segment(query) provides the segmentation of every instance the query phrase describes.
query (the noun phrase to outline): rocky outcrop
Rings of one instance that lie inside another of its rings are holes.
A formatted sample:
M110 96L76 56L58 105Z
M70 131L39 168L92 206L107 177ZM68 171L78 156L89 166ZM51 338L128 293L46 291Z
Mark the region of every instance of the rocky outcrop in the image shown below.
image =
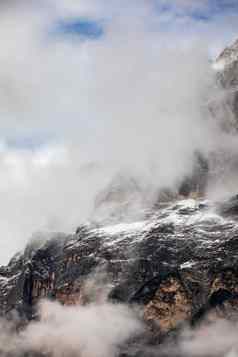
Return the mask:
M223 127L230 131L238 128L238 39L235 43L225 49L217 59L214 64L214 68L217 72L218 76L218 80L223 90L223 91L219 97L219 103L213 102L213 108L214 112L221 115L226 117L226 122L223 121ZM221 102L223 105L223 111L221 106Z
M181 281L177 278L173 276L168 276L168 278L162 281L154 296L149 303L145 305L145 311L144 316L146 321L150 322L159 321L160 330L164 332L168 332L176 327L178 324L191 318L192 302L188 297L185 289Z
M158 208L161 204L178 199L190 197L196 198L201 197L205 194L209 172L209 167L208 158L198 151L193 152L193 164L186 176L179 180L173 188L169 187L161 188L159 182L158 184L159 189L149 183L145 184L141 178L130 176L125 173L120 173L116 174L103 190L99 192L95 199L94 207L91 218L95 225L100 224L107 224L130 219L131 220L135 220L142 219L147 211L154 208Z
M105 188L98 193L95 199L94 208L92 214L91 220L95 222L105 223L118 221L129 217L134 218L140 215L141 217L142 210L150 205L152 200L150 190L148 186L143 185L140 178L131 176L124 172L118 172L111 180L105 187Z

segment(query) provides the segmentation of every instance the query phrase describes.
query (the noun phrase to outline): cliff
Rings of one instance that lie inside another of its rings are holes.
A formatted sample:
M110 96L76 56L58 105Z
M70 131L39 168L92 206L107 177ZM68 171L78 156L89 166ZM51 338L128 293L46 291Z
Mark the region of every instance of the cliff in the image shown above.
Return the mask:
M224 49L224 50L216 60L213 65L218 75L218 80L221 86L224 90L222 98L219 98L219 100L223 100L223 102L226 108L225 113L227 124L230 130L235 128L237 131L238 119L238 39L230 46Z
M40 247L28 246L23 254L16 256L7 267L0 268L0 306L2 313L9 314L13 309L18 311L23 321L34 318L36 303L43 298L56 299L65 305L86 304L91 300L84 288L85 279L98 269L103 271L111 285L108 300L139 305L148 327L147 338L159 344L168 333L178 328L185 321L191 324L198 323L204 316L214 318L227 318L238 310L238 225L237 221L238 201L236 196L232 201L222 205L204 201L190 199L173 202L150 212L144 221L124 223L101 227L80 226L75 234L68 236L56 236Z

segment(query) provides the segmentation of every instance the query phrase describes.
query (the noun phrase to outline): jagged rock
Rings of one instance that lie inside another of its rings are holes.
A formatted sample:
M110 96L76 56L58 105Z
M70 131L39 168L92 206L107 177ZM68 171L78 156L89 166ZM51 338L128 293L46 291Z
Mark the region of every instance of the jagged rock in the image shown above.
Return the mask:
M238 217L238 195L236 195L229 199L228 201L221 203L219 208L220 212L224 215L233 215Z
M209 166L208 161L201 153L197 152L195 152L194 157L193 167L191 175L185 178L181 184L180 184L178 192L181 196L187 197L191 195L195 198L201 196L203 196L207 185L207 181L209 172Z
M219 83L224 90L223 95L218 101L223 101L224 110L222 111L222 115L226 117L226 122L227 123L223 122L223 127L230 131L235 129L236 131L238 128L238 39L230 46L225 49L220 55L217 59L214 64L214 68L217 72L218 78ZM217 111L215 103L213 103L213 111L217 112L221 111L221 107L220 103Z
M142 215L143 209L148 208L151 204L151 199L148 187L143 186L139 178L131 176L127 174L123 173L117 173L101 192L99 192L95 199L94 210L92 215L92 219L95 223L100 222L108 223L113 222L127 218L133 219Z
M152 188L148 185L143 185L138 178L126 175L120 174L115 175L110 183L96 196L92 220L95 225L114 223L123 220L131 221L136 219L140 219L148 213L182 197L192 197L194 198L203 196L206 188L209 171L208 159L204 157L202 153L195 151L193 155L193 163L192 168L188 175L178 182L177 187L163 188L158 189Z
M17 310L24 320L34 318L34 307L41 298L55 299L66 305L75 304L84 304L89 301L85 288L85 280L98 268L105 271L111 284L109 299L141 306L148 329L147 341L156 336L157 344L169 333L186 321L193 325L204 316L228 318L238 307L238 223L228 210L223 218L211 203L197 200L188 199L184 201L178 201L155 211L152 216L143 221L98 227L92 226L78 228L77 233L66 237L53 238L36 249L27 247L24 253L13 258L9 265L0 269L0 307L2 315Z

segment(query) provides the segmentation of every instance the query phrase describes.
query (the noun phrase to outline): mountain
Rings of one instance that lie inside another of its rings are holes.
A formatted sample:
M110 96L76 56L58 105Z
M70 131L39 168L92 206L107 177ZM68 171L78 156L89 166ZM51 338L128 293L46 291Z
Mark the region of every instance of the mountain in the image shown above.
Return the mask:
M200 154L196 152L194 169L191 175L181 182L174 192L166 190L159 192L154 202L144 213L143 218L132 216L126 221L124 214L131 200L137 200L142 189L134 179L126 179L120 175L114 179L109 188L98 195L95 204L95 210L107 211L109 206L113 205L112 218L100 224L98 221L80 226L74 234L67 235L55 233L48 239L31 241L23 252L12 258L8 265L0 268L0 311L2 316L11 320L17 311L18 317L15 328L24 331L30 320L37 321L39 313L37 307L38 302L43 298L59 302L63 305L70 306L78 305L87 306L90 302L95 301L103 294L105 300L114 304L125 304L138 309L146 327L141 335L128 341L120 347L120 356L155 356L155 349L163 342L172 339L176 344L177 333L184 325L197 326L204 321L233 318L238 312L238 195L224 202L214 202L203 199L209 167L207 162ZM223 88L229 91L233 114L238 119L238 99L236 89L238 82L238 41L232 46L223 51L215 63L215 68L218 72L218 81ZM168 352L156 349L156 354L167 356ZM24 349L24 356L36 356L32 352ZM120 221L114 210L115 201L118 206ZM91 281L93 276L94 282L89 289L86 281Z
M226 105L226 116L231 122L231 126L237 130L238 120L238 40L233 43L230 47L225 48L224 50L216 60L213 65L214 69L217 71L218 75L219 82L224 90L223 96L223 100Z
M75 234L68 236L57 235L37 248L34 242L26 248L25 252L13 258L7 267L2 267L0 273L0 306L2 314L10 314L13 309L17 310L23 322L34 318L36 304L43 298L55 299L65 305L84 304L91 300L84 289L85 279L98 269L103 271L111 285L108 299L114 302L139 305L148 327L142 346L136 340L136 351L143 351L145 344L161 342L167 334L180 326L182 322L197 323L205 316L218 317L229 317L231 313L238 311L238 198L234 197L231 201L215 205L207 201L189 199L172 202L154 211L143 221L116 224L102 227L80 226ZM131 351L128 355L135 355Z
M221 72L225 70L226 72L229 68L231 70L237 64L238 58L238 40L237 40L230 46L225 48L221 54L220 54L216 60L214 65L217 70L221 71ZM226 78L225 80L228 84L229 81L231 85L231 81L230 78ZM235 82L237 83L237 78L235 79L234 77ZM235 75L232 76L235 77Z

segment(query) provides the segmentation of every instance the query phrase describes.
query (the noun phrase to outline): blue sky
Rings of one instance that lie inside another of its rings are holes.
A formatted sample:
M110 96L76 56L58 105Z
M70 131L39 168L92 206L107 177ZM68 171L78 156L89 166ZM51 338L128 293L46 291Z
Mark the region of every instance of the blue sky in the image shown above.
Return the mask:
M109 3L105 0L83 0L74 6L68 5L67 1L62 0L58 4L63 4L62 11L56 11L49 22L47 22L46 30L51 36L51 45L54 40L59 44L62 38L64 43L68 41L70 44L72 38L75 51L75 59L77 55L77 43L79 47L86 42L100 42L104 44L106 36L110 31L114 33L121 32L125 37L124 42L127 36L134 31L139 22L143 23L146 27L146 31L152 31L154 36L150 39L156 43L171 42L177 44L178 40L194 42L202 39L210 43L211 56L216 56L223 48L234 40L238 35L238 0L138 0L124 1L113 0ZM36 136L31 137L32 133L22 134L20 138L13 133L7 140L11 146L20 147L24 146L28 148L39 146L50 138L52 134L47 135L47 129L39 130L39 127L36 132ZM67 73L66 67L61 71ZM122 29L126 24L126 29Z
M174 31L183 36L190 35L189 32L196 34L209 30L208 26L210 26L212 31L222 32L220 27L224 26L220 42L225 45L233 41L237 30L238 37L238 25L236 25L238 16L238 0L146 0L151 10L149 15L146 19L147 25L153 27L153 30L165 31L166 32ZM82 39L101 39L107 30L107 24L114 21L117 16L127 17L129 12L133 13L134 7L136 19L142 0L137 3L133 0L130 2L125 2L113 1L109 4L103 0L91 0L89 4L90 11L73 11L67 18L67 13L61 12L61 18L57 19L53 27L53 33L63 37L78 36ZM139 17L143 18L143 14L139 14Z
M104 31L102 23L99 21L95 21L91 19L85 18L75 18L71 19L67 19L59 20L53 27L53 34L60 35L70 36L74 35L73 36L77 35L84 38L93 39L100 38L103 34Z
M189 14L192 16L193 14L200 13L205 15L209 17L212 17L220 13L225 14L225 12L236 11L238 10L238 2L235 0L205 0L195 1L191 0L191 1L187 0L183 1L175 0L170 1L170 0L166 1L156 0L155 4L157 8L165 11L173 11L179 14Z

